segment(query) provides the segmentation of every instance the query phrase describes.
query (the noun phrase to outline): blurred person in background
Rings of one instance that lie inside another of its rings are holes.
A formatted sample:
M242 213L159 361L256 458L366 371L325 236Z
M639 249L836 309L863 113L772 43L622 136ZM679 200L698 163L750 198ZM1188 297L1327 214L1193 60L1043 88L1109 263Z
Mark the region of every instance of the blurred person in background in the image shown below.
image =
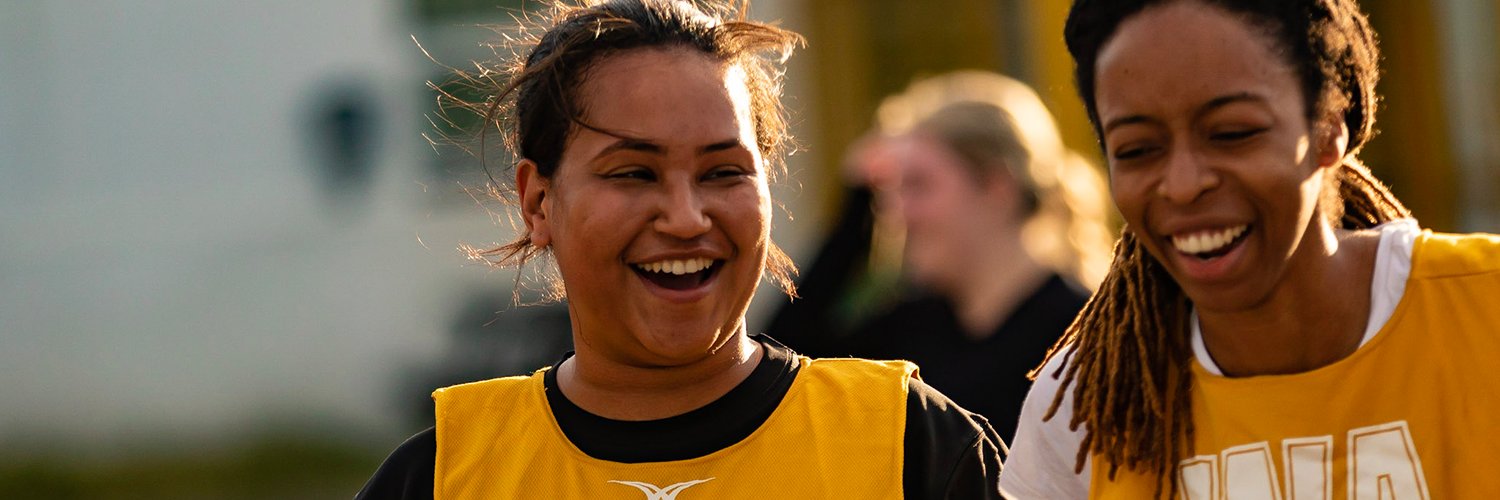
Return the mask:
M1369 20L1353 0L1077 0L1064 28L1081 95L1108 159L1113 199L1127 223L1103 285L1037 373L1001 484L1009 497L1024 499L1109 498L1327 498L1360 499L1493 498L1500 487L1493 463L1500 452L1500 397L1493 368L1500 353L1500 235L1441 234L1421 229L1400 201L1357 158L1375 131L1380 54Z
M1071 322L1107 266L1109 233L1103 180L1088 162L1064 147L1052 117L1034 91L1019 81L993 73L964 71L918 81L901 94L885 99L879 110L880 131L855 145L848 168L856 185L838 224L800 287L803 297L782 308L767 332L790 345L819 355L911 360L919 365L923 378L964 407L984 415L1005 439L1014 431L1021 404L1031 384L1026 376ZM909 297L847 329L840 328L841 302L863 285L856 276L864 262L880 263L881 230L876 213L899 216L898 230L904 230L903 274L916 289Z
M963 410L916 378L911 363L810 359L746 329L744 315L761 278L769 278L790 294L792 265L770 240L770 179L780 173L788 138L780 101L780 65L802 39L793 32L745 19L744 2L613 0L579 6L560 5L535 39L520 47L500 82L490 68L459 76L489 91L484 103L452 102L481 113L505 135L516 156L514 196L525 230L518 240L489 252L500 265L519 266L544 255L556 263L558 295L566 298L576 351L529 376L499 378L436 390L436 426L403 443L371 478L358 498L672 498L690 488L695 498L998 498L999 455L1004 446L983 418Z

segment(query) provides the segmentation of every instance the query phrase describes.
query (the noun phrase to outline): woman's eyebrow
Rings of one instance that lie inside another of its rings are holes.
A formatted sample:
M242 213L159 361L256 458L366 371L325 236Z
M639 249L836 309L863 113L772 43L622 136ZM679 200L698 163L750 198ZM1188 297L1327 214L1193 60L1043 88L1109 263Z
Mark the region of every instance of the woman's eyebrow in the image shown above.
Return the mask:
M1253 103L1266 103L1267 99L1262 95L1254 92L1244 91L1219 96L1211 99L1201 106L1200 106L1194 117L1201 117L1217 109L1236 103L1246 102ZM1152 118L1142 114L1135 114L1107 120L1101 129L1106 133L1115 128L1126 125L1153 122Z
M664 153L664 148L657 144L643 140L631 138L620 138L605 147L594 156L594 160L603 157L618 151L635 151L658 155Z
M595 160L618 151L634 151L657 155L665 154L665 148L658 144L645 140L630 138L620 138L605 147L594 156ZM701 147L698 151L700 155L739 148L747 149L739 139L735 138L716 142Z
M1230 94L1224 95L1211 99L1201 107L1197 114L1201 116L1219 108L1235 103L1243 102L1260 103L1268 102L1266 98L1260 94L1248 91Z
M1103 132L1107 133L1115 128L1126 125L1152 122L1153 120L1145 115L1137 114L1111 119L1107 121L1102 128Z
M700 155L738 148L749 150L738 138L733 138L709 144L700 148L699 151Z

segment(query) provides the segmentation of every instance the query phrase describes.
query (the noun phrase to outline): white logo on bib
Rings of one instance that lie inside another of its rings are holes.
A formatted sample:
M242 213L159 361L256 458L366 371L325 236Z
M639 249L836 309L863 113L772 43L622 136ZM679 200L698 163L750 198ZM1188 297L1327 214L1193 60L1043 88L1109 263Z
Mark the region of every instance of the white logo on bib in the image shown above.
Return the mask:
M683 482L670 485L663 487L658 487L649 483L634 481L626 481L610 480L609 483L613 483L626 485L634 487L645 493L647 500L675 500L678 494L690 487L699 484L715 479L711 478Z

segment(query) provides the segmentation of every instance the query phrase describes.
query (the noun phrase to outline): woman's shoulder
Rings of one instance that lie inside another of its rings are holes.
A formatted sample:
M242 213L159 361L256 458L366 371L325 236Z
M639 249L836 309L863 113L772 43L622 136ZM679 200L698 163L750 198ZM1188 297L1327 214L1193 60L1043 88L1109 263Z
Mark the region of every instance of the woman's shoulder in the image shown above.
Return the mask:
M906 410L907 414L907 435L913 434L930 436L943 443L961 443L966 446L984 438L986 433L994 433L987 420L982 416L964 409L940 392L916 377L912 377L907 382Z
M375 500L394 499L404 500L429 499L433 498L435 456L436 458L436 437L434 428L428 428L407 439L390 454L375 473L356 496L356 500Z
M1010 498L1086 498L1091 480L1089 463L1084 464L1081 472L1075 472L1077 452L1081 445L1085 430L1081 425L1077 430L1070 427L1073 411L1072 395L1063 384L1067 357L1065 351L1052 356L1040 371L1024 403L1015 436L999 482L1002 490ZM1059 391L1064 391L1051 418L1045 418Z
M983 416L967 411L915 376L908 379L905 432L903 445L905 459L904 486L908 493L907 498L956 498L1001 499L996 487L1002 463L1008 451L1007 446Z
M1413 255L1413 277L1419 279L1438 278L1478 274L1500 273L1500 235L1483 233L1473 233L1461 234L1432 232L1423 231L1417 242Z

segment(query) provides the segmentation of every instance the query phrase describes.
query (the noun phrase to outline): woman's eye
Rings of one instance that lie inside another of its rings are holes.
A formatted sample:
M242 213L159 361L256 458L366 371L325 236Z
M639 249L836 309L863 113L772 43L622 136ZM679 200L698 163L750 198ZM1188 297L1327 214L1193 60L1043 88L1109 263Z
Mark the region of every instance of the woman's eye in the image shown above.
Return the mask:
M1116 160L1129 160L1139 158L1151 153L1156 148L1148 146L1128 146L1115 150L1112 156Z
M611 179L632 180L642 180L647 181L652 180L656 177L650 170L638 168L628 169L620 170L607 174L606 177Z
M703 178L707 180L744 177L750 175L749 171L743 168L736 166L724 166L710 170Z
M1248 129L1240 129L1217 132L1211 134L1209 139L1219 142L1235 142L1250 138L1264 131L1264 128L1252 128Z

